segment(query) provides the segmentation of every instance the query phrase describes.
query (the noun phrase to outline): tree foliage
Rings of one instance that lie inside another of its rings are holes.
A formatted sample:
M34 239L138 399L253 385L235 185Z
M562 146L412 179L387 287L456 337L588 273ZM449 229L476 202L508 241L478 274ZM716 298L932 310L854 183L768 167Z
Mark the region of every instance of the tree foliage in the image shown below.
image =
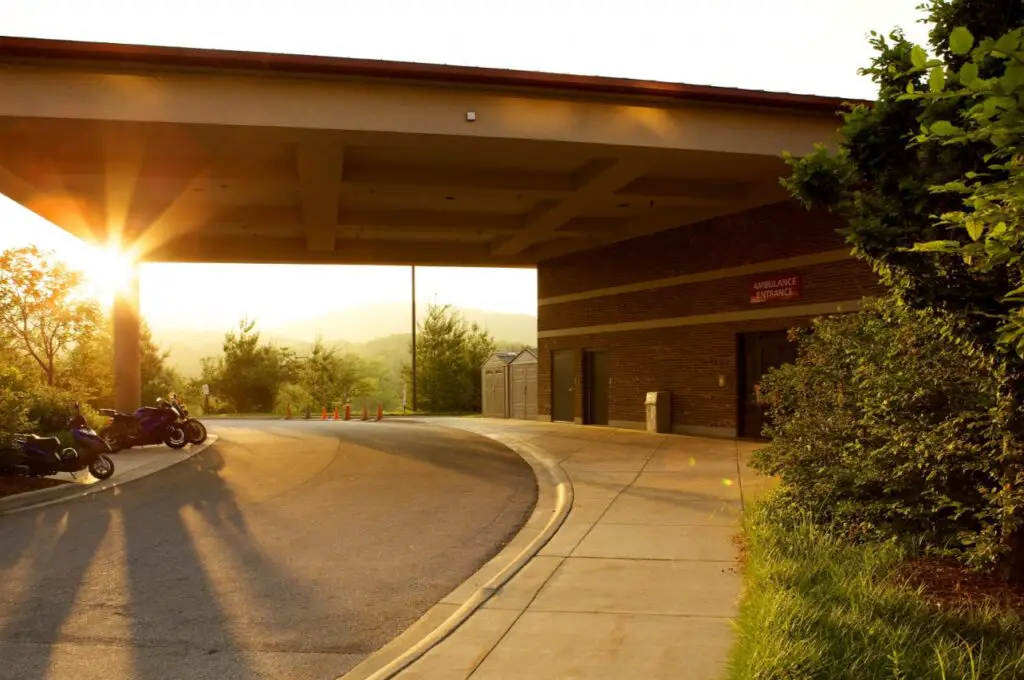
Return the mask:
M0 431L29 428L51 433L65 429L71 405L79 401L87 408L113 406L113 348L110 317L81 290L83 276L35 247L6 250L0 257L0 407ZM151 403L179 385L180 377L167 366L167 354L156 346L147 327L143 324L141 355L142 403Z
M459 312L449 305L430 304L425 320L418 326L416 351L417 391L417 408L438 412L478 412L481 408L481 370L484 363L494 351L495 342L488 332L475 324L468 324Z
M353 355L339 353L336 349L326 347L321 338L317 338L309 354L301 362L299 373L301 386L305 388L316 408L330 407L372 393L372 387L366 375L362 359Z
M316 339L307 354L300 355L289 349L261 341L253 320L242 320L238 332L226 333L222 357L204 359L201 378L193 383L211 385L210 410L218 412L285 412L290 404L294 413L302 412L307 408L314 410L341 408L345 402L365 398L383 401L383 395L394 388L387 381L387 371L376 361L370 361L328 345L320 338Z
M987 497L991 511L982 514L993 536L991 553L1001 559L1005 574L1024 581L1024 499L1019 491L1024 483L1024 369L1018 308L1022 282L1018 258L1019 208L1019 132L1024 74L1020 40L1024 3L976 0L934 0L929 6L931 58L925 48L909 43L900 32L871 37L877 55L865 71L880 87L876 103L854 107L845 114L840 148L834 155L821 147L803 159L791 159L793 174L786 184L803 203L838 212L847 218L845 234L855 253L873 266L902 306L936 312L934 331L957 346L959 351L992 365L992 429L986 430L996 449L971 449L969 439L963 442L996 477ZM922 437L915 444L922 449L935 443Z
M0 438L6 433L21 432L29 426L28 413L28 403L27 399L31 383L26 379L24 375L13 362L6 362L0 361ZM6 352L0 346L0 358Z
M203 379L217 395L227 400L233 410L237 412L269 412L273 410L279 387L289 382L295 369L293 355L268 343L260 343L260 333L255 329L255 320L243 319L239 324L237 332L230 332L225 335L222 358L205 362Z
M182 383L182 379L168 363L169 351L160 348L153 340L151 332L147 324L143 323L141 329L141 351L140 358L141 396L142 404L151 405L159 398L166 398L170 392L178 390Z
M112 323L107 322L92 333L78 338L74 346L60 366L56 386L75 394L95 407L111 407L113 403L113 342L111 330ZM140 331L140 357L141 405L151 405L159 398L166 398L169 392L181 390L185 382L168 363L169 352L157 346L147 324L143 322Z
M48 385L54 385L57 378L59 362L74 345L77 339L88 336L96 330L100 323L100 313L96 302L81 295L82 275L34 246L10 249L0 253L0 332L7 336L16 350L31 358L40 368Z

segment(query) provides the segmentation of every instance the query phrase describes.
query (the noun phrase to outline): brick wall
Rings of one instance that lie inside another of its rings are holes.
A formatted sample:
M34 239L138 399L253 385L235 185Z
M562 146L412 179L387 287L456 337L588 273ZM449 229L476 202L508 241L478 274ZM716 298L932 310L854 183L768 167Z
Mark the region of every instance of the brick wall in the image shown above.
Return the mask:
M786 268L784 272L801 274L804 289L800 300L750 305L748 275L539 306L539 332L580 328L580 334L539 339L538 405L541 416L551 416L551 351L558 349L575 350L577 377L582 375L583 349L607 349L610 368L609 421L643 422L644 396L647 391L666 390L673 394L673 424L679 430L728 434L736 428L738 398L736 345L738 333L783 329L809 322L810 316L787 316L783 309L817 303L853 300L880 290L873 274L858 260ZM831 216L806 212L801 206L787 202L543 263L537 268L540 299L603 288L835 250L845 247ZM742 314L752 309L777 308L778 318L587 334L582 327L727 312ZM575 416L583 415L581 389L575 391Z
M538 297L543 298L673 276L726 268L785 257L810 254L844 247L843 239L835 232L841 223L832 215L825 213L810 213L796 203L789 201L676 229L543 263L539 270Z

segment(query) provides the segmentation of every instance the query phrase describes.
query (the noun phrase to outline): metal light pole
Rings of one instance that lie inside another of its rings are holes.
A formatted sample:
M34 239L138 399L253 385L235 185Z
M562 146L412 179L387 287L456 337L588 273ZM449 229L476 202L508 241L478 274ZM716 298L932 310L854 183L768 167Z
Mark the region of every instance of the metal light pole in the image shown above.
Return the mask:
M415 413L417 406L417 395L416 386L417 382L416 349L416 276L415 266L411 266L411 317L412 331L411 386L411 400L412 412Z

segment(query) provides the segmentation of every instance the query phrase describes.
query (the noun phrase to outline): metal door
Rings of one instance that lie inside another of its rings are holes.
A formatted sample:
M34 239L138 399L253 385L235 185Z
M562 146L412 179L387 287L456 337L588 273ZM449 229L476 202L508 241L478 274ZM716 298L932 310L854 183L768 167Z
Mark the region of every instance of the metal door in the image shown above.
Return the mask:
M555 350L552 354L552 421L574 422L574 399L576 374L575 369L575 350Z

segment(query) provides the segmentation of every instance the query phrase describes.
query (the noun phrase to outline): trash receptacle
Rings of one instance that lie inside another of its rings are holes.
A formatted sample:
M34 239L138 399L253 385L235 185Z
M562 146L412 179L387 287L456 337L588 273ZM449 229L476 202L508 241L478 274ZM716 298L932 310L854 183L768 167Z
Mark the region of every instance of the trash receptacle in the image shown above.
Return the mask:
M671 431L670 393L665 391L661 392L647 392L645 402L647 431L658 433L670 433Z

